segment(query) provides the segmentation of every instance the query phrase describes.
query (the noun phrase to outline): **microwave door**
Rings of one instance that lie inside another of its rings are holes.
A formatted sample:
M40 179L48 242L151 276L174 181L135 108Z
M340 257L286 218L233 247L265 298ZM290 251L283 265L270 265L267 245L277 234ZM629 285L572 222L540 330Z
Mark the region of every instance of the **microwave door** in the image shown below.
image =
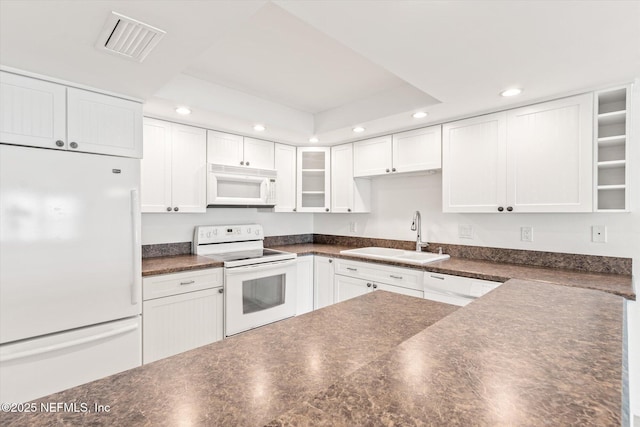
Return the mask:
M216 174L210 174L208 190L208 205L258 205L263 206L267 204L268 186L268 179L263 177L246 176L242 176L227 174Z

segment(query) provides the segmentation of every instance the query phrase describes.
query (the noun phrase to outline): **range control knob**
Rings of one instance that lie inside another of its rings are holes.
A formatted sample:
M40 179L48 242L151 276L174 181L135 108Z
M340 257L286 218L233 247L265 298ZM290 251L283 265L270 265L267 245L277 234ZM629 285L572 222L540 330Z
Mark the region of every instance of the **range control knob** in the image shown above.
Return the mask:
M255 235L259 235L259 230L256 229L255 231Z
M250 234L251 232L251 228L247 228L247 234Z
M207 232L206 236L209 238L213 237L212 236L212 232Z
M218 233L218 229L214 229L213 232L214 235L217 235Z

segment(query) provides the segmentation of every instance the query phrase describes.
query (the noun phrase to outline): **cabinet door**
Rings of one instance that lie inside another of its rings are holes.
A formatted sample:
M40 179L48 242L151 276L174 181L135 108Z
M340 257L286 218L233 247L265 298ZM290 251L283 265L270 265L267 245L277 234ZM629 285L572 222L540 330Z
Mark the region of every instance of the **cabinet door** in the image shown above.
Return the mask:
M391 285L380 283L375 283L375 290L382 290L396 293L404 295L416 297L420 298L424 298L424 292L422 291Z
M339 275L335 275L335 302L341 302L370 292L373 290L372 283L362 279Z
M140 103L80 89L67 88L67 118L69 150L137 158L142 158L142 107Z
M245 166L262 169L274 169L274 143L272 142L261 140L245 137L244 140L244 160Z
M209 163L234 166L239 166L244 165L243 154L243 137L241 136L208 130L207 133L207 162Z
M334 268L333 259L320 256L314 256L314 309L318 309L330 305L334 303Z
M345 144L343 145L331 147L331 212L352 212L354 209L354 189L353 166L353 144Z
M445 124L443 128L443 212L497 212L498 206L505 206L506 198L506 113L501 112Z
M296 315L300 315L312 311L314 308L314 263L313 256L302 256L297 258L296 265L297 263L296 302Z
M508 205L512 207L514 212L592 212L593 140L593 97L591 93L507 111L507 183Z
M0 71L0 142L14 144L48 148L66 149L66 111L65 104L66 88L60 85Z
M297 210L301 212L330 212L330 150L328 147L316 148L305 148L297 148Z
M141 210L148 213L159 212L164 212L172 208L171 191L171 124L160 120L145 118L143 128L144 157L141 162Z
M214 288L146 301L143 305L143 360L144 364L208 344L223 339L223 294L219 292L223 288Z
M274 165L277 172L276 197L276 205L274 209L275 212L291 212L296 211L296 147L280 144L275 144L275 149L274 156L275 160Z
M206 130L194 127L172 124L172 172L171 176L172 188L172 204L174 211L190 213L199 212L206 212Z
M441 125L429 127L401 133L393 135L393 172L408 172L432 170L441 168Z
M381 175L391 173L392 163L392 136L385 136L383 137L375 138L362 141L358 141L354 143L354 177L363 177Z

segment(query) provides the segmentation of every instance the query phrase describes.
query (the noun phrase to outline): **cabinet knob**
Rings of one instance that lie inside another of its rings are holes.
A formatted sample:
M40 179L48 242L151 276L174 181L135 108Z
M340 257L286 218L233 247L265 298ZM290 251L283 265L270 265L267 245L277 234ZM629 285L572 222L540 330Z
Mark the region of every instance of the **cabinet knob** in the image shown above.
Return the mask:
M170 207L168 207L166 208L167 212L169 212L173 209Z
M244 165L244 161L240 161L240 165Z
M70 145L70 147L74 149L78 148L78 144L75 142L71 142Z
M295 212L298 210L295 208L293 208L293 211Z
M64 145L64 141L60 140L58 140L55 142L56 146L61 147L65 146Z
M246 166L249 166L250 164L248 160L246 163Z
M331 263L334 261L331 259L329 259L328 262Z
M218 293L222 294L224 292L223 288L220 288L218 291Z
M377 289L378 285L377 284L373 284L373 289Z
M387 168L386 171L386 173L389 173L390 171L391 170Z
M349 209L348 207L347 212L351 212L352 211L350 207Z
M505 209L501 206L496 209L500 212L503 212L504 210Z
M392 168L392 172L396 172L396 168Z
M370 288L371 286L372 288L372 284L371 283L367 283L366 286Z
M512 212L513 211L513 207L509 206L507 207L507 211Z
M325 211L328 212L331 210L329 208L325 208Z
M174 207L173 210L177 212L178 210L179 212L179 207Z

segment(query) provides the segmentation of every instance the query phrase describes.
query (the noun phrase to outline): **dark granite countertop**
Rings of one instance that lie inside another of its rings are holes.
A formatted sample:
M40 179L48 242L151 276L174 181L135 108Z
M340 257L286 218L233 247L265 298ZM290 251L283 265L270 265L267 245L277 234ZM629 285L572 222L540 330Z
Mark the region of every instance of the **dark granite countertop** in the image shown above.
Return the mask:
M222 267L223 263L209 258L197 255L177 255L173 256L169 256L149 258L142 259L142 277L147 276L172 273L191 270L195 270L209 268Z
M539 282L512 280L464 308L378 291L261 328L216 343L40 399L36 402L71 402L110 405L110 413L0 413L2 426L95 425L166 426L185 425L235 426L284 425L371 426L412 425L579 425L620 426L622 417L622 356L623 298L606 293Z
M565 269L528 266L452 257L448 260L431 263L421 266L398 262L393 262L340 254L341 250L353 248L348 246L309 243L305 244L275 246L271 248L298 253L299 256L314 254L367 262L379 263L445 274L502 282L512 279L521 279L529 281L537 281L569 286L598 290L621 296L635 301L636 297L633 287L631 276L615 274L593 273Z

